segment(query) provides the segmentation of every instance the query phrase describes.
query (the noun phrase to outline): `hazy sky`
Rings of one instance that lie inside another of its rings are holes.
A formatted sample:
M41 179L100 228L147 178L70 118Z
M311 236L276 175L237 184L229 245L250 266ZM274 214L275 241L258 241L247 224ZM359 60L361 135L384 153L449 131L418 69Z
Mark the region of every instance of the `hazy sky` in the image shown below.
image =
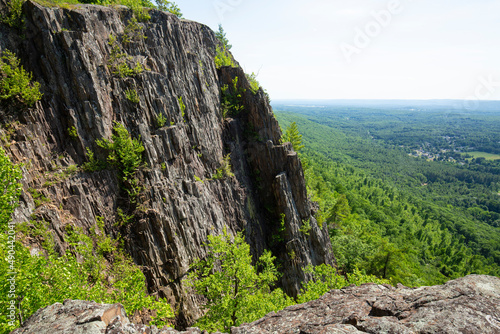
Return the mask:
M500 99L500 0L306 0L176 0L186 18L201 22L215 29L222 24L233 47L231 51L246 71L258 73L258 80L274 99L302 98L309 99Z

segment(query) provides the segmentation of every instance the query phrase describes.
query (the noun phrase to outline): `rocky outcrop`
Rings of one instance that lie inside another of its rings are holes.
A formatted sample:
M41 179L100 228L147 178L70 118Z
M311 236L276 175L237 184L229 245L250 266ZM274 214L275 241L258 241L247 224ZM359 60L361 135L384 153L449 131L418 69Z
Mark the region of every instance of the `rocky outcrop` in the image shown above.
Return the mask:
M150 19L131 29L132 10L118 6L72 5L48 8L27 0L23 8L26 30L20 31L0 24L0 49L14 51L21 59L24 66L42 86L43 98L34 108L21 110L15 106L4 103L0 109L0 122L5 125L0 131L1 143L14 162L23 162L23 192L20 205L13 218L17 223L34 219L47 222L55 238L57 250L63 253L67 247L63 238L65 225L72 224L87 230L94 225L98 216L104 218L106 234L122 234L126 248L136 263L143 267L150 292L167 298L179 313L177 325L187 326L200 316L200 302L184 284L184 278L194 260L205 256L204 244L209 234L220 234L226 228L231 235L242 230L256 258L266 249L271 249L278 259L283 274L281 285L291 295L296 295L302 281L309 279L302 269L309 264L334 263L325 226L320 227L313 216L313 209L308 199L300 160L289 144L280 145L280 129L262 89L253 95L241 67L216 69L214 59L218 42L210 28L198 23L179 19L172 14L151 10ZM136 208L128 202L119 186L117 171L111 169L90 173L79 170L75 173L67 172L72 165L80 165L86 161L86 149L90 148L106 159L94 141L111 137L114 122L122 123L135 138L140 138L145 147L145 166L137 175L142 188ZM242 95L243 112L223 119L220 104L222 85L231 85L235 77L239 77L238 88L247 90ZM216 180L209 179L229 153L235 176ZM122 76L116 73L116 62L145 69L131 76ZM118 208L135 217L127 226L120 228L115 226ZM285 233L274 238L280 227L281 214L284 214ZM138 101L130 101L125 94L127 90L137 92ZM159 128L156 121L161 113L167 122ZM311 227L306 231L300 229L306 222ZM35 201L34 194L45 200ZM6 10L2 0L0 10Z
M185 331L179 332L170 328L165 328L165 330L159 330L155 327L148 327L143 325L131 324L121 304L98 304L94 302L71 300L66 300L63 304L57 303L40 310L27 320L23 327L17 329L11 333L24 334L54 334L61 333L84 334L100 334L104 333L111 334L128 333L169 334L173 333L196 334L202 333L199 329L193 328L189 328Z
M328 333L399 333L403 334L418 333L500 333L500 279L496 277L476 275L472 275L451 281L439 286L408 288L398 284L397 288L387 285L366 284L358 287L354 286L329 292L317 300L303 304L291 306L276 314L270 314L259 320L232 330L231 334L284 333L307 333L311 334Z
M311 334L330 333L334 334L361 333L405 333L500 333L500 279L492 276L471 275L466 277L454 280L440 286L409 288L400 285L396 288L386 285L366 284L358 287L353 286L338 290L333 290L317 300L302 304L291 306L277 313L272 313L257 321L231 329L231 334L307 333ZM36 333L40 334L83 333L93 334L102 333L148 333L155 334L180 333L193 334L202 332L195 328L190 328L185 332L178 332L172 329L159 330L154 327L130 324L121 305L101 305L90 302L74 301L65 301L64 304L55 304L39 311L28 320L22 328L16 330L12 334L21 334Z

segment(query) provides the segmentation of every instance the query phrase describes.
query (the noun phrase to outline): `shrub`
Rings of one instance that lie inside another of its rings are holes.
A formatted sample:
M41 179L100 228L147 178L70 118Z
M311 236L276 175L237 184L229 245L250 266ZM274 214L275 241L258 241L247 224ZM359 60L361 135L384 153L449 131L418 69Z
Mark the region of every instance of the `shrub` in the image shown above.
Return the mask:
M15 98L26 105L31 106L35 104L35 102L41 99L42 95L39 90L39 82L32 82L32 75L24 70L24 68L20 65L20 61L13 53L8 50L5 50L2 55L0 62L0 99L10 99Z
M220 68L225 66L229 66L234 67L236 66L231 56L225 47L222 47L216 46L216 51L215 62L216 68Z
M133 14L137 19L140 22L145 22L149 20L150 20L151 16L149 14L149 9L155 7L150 1L146 1L142 0L143 1L131 0L117 0L116 3L119 4L129 7L133 12Z
M77 130L75 126L74 126L67 128L68 134L71 138L71 139L75 140L79 138Z
M302 225L299 230L299 231L303 233L304 235L309 236L310 230L311 230L310 219L306 220L302 220Z
M140 101L137 91L132 89L128 89L125 91L126 99L134 103L139 103Z
M232 89L227 85L223 85L221 88L221 106L223 119L230 115L236 115L245 108L243 104L242 99L245 89L241 88L238 88L237 83L238 85L238 77L235 77L232 81Z
M22 28L24 25L24 19L22 16L22 6L25 0L10 0L8 3L8 13L7 15L3 15L0 19L1 22L6 24L13 28Z
M286 130L282 137L282 142L289 142L292 144L293 148L296 152L300 151L304 146L302 143L302 136L299 131L296 122L292 122L288 128Z
M88 162L83 163L81 167L83 171L88 172L93 172L105 169L106 167L106 163L95 158L95 154L94 153L91 149L87 147L86 149L86 153L88 160Z
M163 127L163 125L164 127L167 121L166 117L161 113L159 113L156 119L156 123L159 128Z
M143 27L139 25L136 17L134 15L129 21L127 25L124 30L124 34L122 36L122 43L127 44L131 43L133 41L138 41L146 39L147 37L142 33Z
M60 256L54 251L52 235L43 222L32 222L32 226L24 229L24 237L35 236L44 239L42 243L47 256L32 256L29 250L19 242L15 242L16 266L16 295L21 297L16 304L16 313L26 319L39 309L57 302L62 302L67 299L93 300L100 303L122 303L128 314L143 310L148 310L156 313L151 324L164 325L174 315L167 300L159 300L147 295L145 278L141 271L120 247L118 241L110 238L104 231L102 218L97 217L97 224L91 229L89 237L81 229L68 225L64 239L70 245L64 256ZM0 280L0 307L7 309L8 301L8 263L4 260L7 256L7 237L3 232L0 236ZM0 315L0 333L8 333L21 323L17 318L14 326L9 326L5 312Z
M183 100L182 96L179 96L178 99L179 105L179 109L180 107L182 119L183 119L185 123L186 122L185 117L185 113L186 107L183 101Z
M221 167L216 170L215 174L212 175L212 179L215 180L219 179L223 179L227 177L231 177L235 175L231 171L232 168L230 162L230 154L227 154L223 159L222 164L221 162Z
M247 80L249 81L250 85L250 91L255 95L259 91L260 87L260 85L256 78L257 75L253 72L251 73L253 74L246 74Z
M115 122L115 126L113 128L113 132L111 140L106 139L96 140L96 144L108 151L107 161L113 166L117 167L120 172L125 179L133 175L143 162L142 153L145 149L139 139L132 139L127 129L121 123Z
M302 303L319 298L320 297L327 292L333 289L340 289L352 284L359 285L371 282L379 284L389 284L390 280L380 279L372 275L366 275L356 268L355 269L352 274L347 274L347 277L341 275L336 272L336 269L329 265L323 264L315 267L309 266L306 269L307 272L313 275L313 279L306 283L301 290L301 294L297 298L297 303Z
M221 25L219 23L219 28L215 35L220 42L221 46L217 45L216 48L216 55L215 59L216 69L224 66L229 66L234 67L236 66L232 57L229 53L229 50L233 47L230 45L225 33Z
M16 207L21 190L20 179L23 177L19 166L13 164L1 146L0 148L0 234L4 232L10 219L10 217Z
M228 51L232 48L232 45L230 45L228 39L226 38L226 34L221 24L219 24L218 29L218 30L215 34L216 38L220 41L224 48L225 49Z
M111 48L110 56L108 61L108 65L110 68L113 74L121 78L133 76L137 75L143 72L145 68L140 62L136 62L135 67L130 67L129 62L131 61L131 57L126 54L122 49L118 42L117 37L111 34L109 38L108 44Z

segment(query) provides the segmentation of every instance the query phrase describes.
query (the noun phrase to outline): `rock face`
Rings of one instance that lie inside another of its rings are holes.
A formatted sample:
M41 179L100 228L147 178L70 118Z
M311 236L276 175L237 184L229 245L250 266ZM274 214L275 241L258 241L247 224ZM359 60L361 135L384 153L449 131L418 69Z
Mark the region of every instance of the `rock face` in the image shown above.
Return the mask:
M96 216L103 217L107 234L122 234L127 249L136 263L143 267L150 292L165 297L179 310L178 325L187 326L200 316L199 302L186 288L183 280L193 260L206 256L204 244L209 234L221 234L224 228L231 234L243 231L256 259L266 249L272 249L283 271L281 286L292 296L299 292L300 282L309 278L302 269L309 264L334 263L325 226L321 228L313 217L313 205L308 201L301 162L289 144L280 145L280 129L262 89L253 95L242 68L216 68L214 61L218 41L209 27L154 10L149 11L151 18L131 30L132 11L126 8L83 5L48 8L27 0L23 6L26 28L23 32L0 23L0 49L15 51L23 65L41 85L43 97L33 108L23 110L5 103L0 106L0 137L7 138L0 143L15 163L23 162L23 192L20 205L13 218L15 222L43 220L49 224L59 251L64 252L67 246L63 239L64 227L71 223L88 231L96 222ZM65 174L69 166L86 162L86 148L93 149L102 160L106 158L94 141L111 137L114 122L122 123L135 138L140 138L145 147L144 157L147 167L141 168L137 176L143 188L135 208L127 202L119 185L117 171L109 170L87 173L80 170L75 174ZM242 95L243 112L223 119L221 108L221 86L230 85L237 76L238 89L247 89ZM208 180L229 153L234 176L216 180ZM128 225L120 229L114 226L118 208L135 217ZM121 76L117 71L117 64L127 64L131 69L138 66L146 70L131 76ZM278 232L282 213L285 227L284 235L273 239ZM126 98L126 90L137 92L138 102ZM308 234L298 230L308 220L311 228ZM156 124L160 114L167 120L163 127ZM34 192L48 200L34 201ZM6 1L0 0L0 11L5 11ZM77 134L69 134L73 126Z
M422 287L411 289L400 285L396 288L386 285L366 284L359 287L350 287L339 290L333 290L317 300L303 304L291 306L276 314L270 314L259 320L232 330L231 334L276 333L308 333L312 334L327 333L435 333L500 333L500 279L492 276L471 275L466 277L450 281L441 286Z
M492 276L472 275L451 281L441 286L424 287L412 289L400 285L396 288L385 285L366 284L359 287L352 286L341 290L333 290L317 300L289 307L277 313L271 313L260 320L231 329L231 334L308 333L306 334L388 333L401 334L420 333L500 333L500 279ZM30 318L23 327L16 330L12 334L21 334L36 333L40 334L83 333L93 334L102 333L149 333L153 334L168 333L202 333L197 328L189 328L184 332L178 332L172 329L159 330L154 327L130 324L121 305L104 305L80 301L65 301L64 304L55 304L39 311Z

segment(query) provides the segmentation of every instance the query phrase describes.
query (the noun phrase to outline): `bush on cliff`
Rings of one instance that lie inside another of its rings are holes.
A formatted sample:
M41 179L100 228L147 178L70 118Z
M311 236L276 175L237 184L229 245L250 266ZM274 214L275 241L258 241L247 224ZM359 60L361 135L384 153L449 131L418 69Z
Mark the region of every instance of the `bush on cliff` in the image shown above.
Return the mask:
M220 330L227 331L233 326L239 325L245 322L251 322L258 319L271 311L278 311L289 305L293 305L293 300L280 289L271 290L273 285L277 280L278 272L273 262L275 258L267 250L259 259L258 264L259 270L252 265L252 258L249 245L244 240L242 234L237 234L233 239L225 230L222 236L208 236L208 254L205 258L195 262L192 266L193 271L189 276L190 281L197 293L207 298L207 312L195 325L203 329L214 331Z
M40 86L38 82L33 82L31 73L25 71L23 67L20 65L20 61L15 54L8 50L5 50L2 55L0 62L0 99L4 100L11 99L16 99L28 106L32 106L37 101L41 99L42 95L39 89Z

